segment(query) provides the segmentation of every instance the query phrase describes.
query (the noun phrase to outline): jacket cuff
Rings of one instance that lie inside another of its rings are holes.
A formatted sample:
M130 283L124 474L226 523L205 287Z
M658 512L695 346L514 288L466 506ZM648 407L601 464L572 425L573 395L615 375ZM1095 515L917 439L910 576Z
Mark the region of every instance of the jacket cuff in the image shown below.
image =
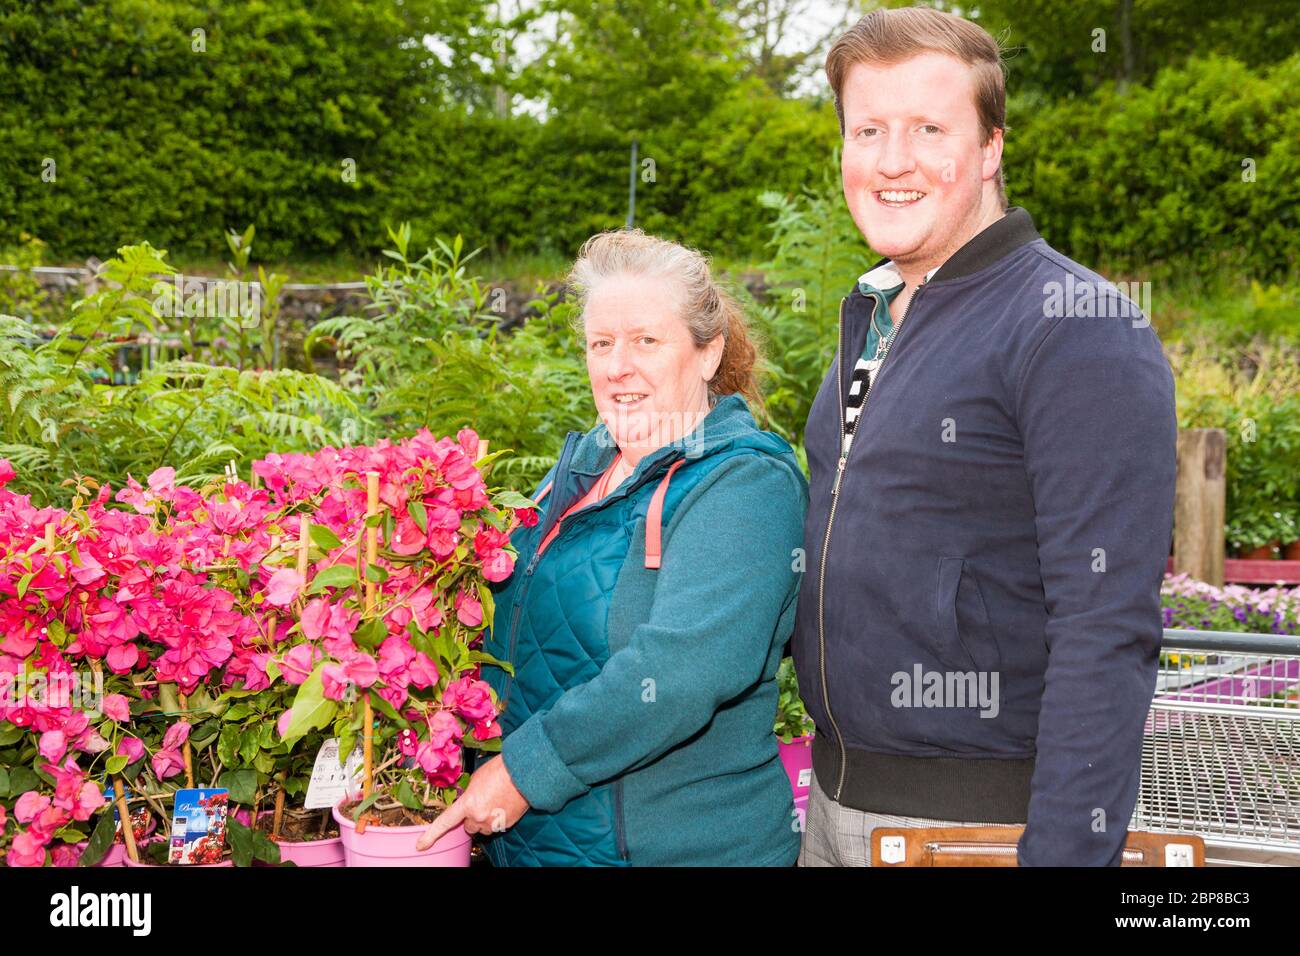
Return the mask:
M533 808L548 812L558 811L569 801L585 792L589 788L571 772L554 748L541 722L542 714L535 714L506 737L502 745L502 758L515 786Z

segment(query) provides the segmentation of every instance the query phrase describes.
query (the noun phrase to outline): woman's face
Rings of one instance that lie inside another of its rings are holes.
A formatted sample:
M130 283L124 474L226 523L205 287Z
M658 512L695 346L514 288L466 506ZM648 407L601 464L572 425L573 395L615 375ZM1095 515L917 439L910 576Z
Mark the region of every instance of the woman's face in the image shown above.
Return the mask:
M708 382L717 370L725 343L722 334L702 348L695 345L685 321L679 317L671 283L661 278L626 275L604 279L589 295L584 315L587 365L594 401L600 415L626 459L631 462L691 432L708 409Z

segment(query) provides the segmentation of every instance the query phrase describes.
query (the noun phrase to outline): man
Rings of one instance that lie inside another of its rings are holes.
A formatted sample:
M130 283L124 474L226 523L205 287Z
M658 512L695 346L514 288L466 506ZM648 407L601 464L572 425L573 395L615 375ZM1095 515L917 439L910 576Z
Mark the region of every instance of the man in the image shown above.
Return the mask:
M873 11L836 42L826 61L843 135L842 174L846 203L870 247L887 258L862 275L841 307L838 355L811 408L805 438L812 483L794 650L802 697L818 727L813 749L814 781L800 861L804 865L870 864L870 832L877 826L1026 824L1017 852L1020 865L1118 865L1137 792L1143 723L1154 687L1161 623L1158 594L1171 534L1176 429L1172 376L1148 320L1115 287L1045 244L1025 209L1005 207L1000 170L1006 110L998 45L982 28L947 13L913 8Z

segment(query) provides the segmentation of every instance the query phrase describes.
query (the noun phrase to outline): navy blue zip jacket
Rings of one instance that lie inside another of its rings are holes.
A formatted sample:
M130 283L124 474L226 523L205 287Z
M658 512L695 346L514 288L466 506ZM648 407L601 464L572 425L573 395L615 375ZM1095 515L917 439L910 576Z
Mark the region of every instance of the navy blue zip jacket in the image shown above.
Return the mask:
M804 530L808 569L801 584L793 646L801 693L817 728L812 757L819 785L842 805L875 812L990 823L1027 823L1017 854L1022 865L1118 865L1137 793L1143 727L1154 687L1161 628L1159 589L1171 536L1176 429L1172 374L1148 321L1112 285L1046 245L1025 210L1013 207L949 258L917 292L861 412L847 460L840 453L850 374L867 338L873 298L856 289L842 303L837 357L811 408L805 438L810 475L810 505Z

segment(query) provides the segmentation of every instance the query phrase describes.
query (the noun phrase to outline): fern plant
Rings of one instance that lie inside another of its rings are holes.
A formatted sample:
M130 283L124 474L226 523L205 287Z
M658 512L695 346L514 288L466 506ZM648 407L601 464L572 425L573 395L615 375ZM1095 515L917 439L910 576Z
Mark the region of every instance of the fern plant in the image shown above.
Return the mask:
M143 331L154 336L169 331L153 309L155 277L174 273L161 252L144 243L123 248L99 273L100 290L75 304L51 341L42 342L24 319L0 315L0 458L8 458L19 474L14 487L31 494L38 504L65 503L70 492L62 486L65 479L86 474L119 486L129 474L141 478L164 464L176 468L178 479L197 484L220 476L227 461L244 462L269 452L308 451L325 445L364 441L374 434L374 423L348 391L325 377L291 370L247 371L183 360L156 363L145 369L135 385L111 386L97 382L122 342Z
M769 243L770 259L761 265L768 282L768 303L750 308L768 355L765 388L769 417L767 425L799 448L811 403L835 356L839 302L870 263L871 253L846 210L838 182L828 171L819 187L794 198L771 192L760 195L760 204L776 212Z

